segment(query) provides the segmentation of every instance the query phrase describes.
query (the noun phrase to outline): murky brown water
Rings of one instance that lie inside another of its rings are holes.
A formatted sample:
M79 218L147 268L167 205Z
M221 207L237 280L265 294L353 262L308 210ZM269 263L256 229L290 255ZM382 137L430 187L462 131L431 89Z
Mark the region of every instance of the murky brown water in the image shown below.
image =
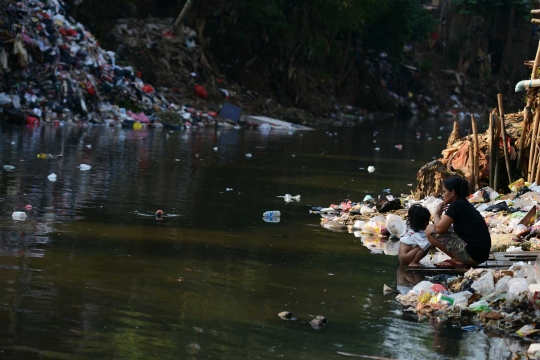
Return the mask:
M1 170L0 194L0 359L237 359L315 359L340 358L337 351L402 359L434 358L499 359L509 355L509 340L491 339L481 333L467 333L443 324L424 322L403 315L393 296L381 294L384 282L394 288L416 279L397 273L397 258L373 254L353 235L322 230L317 215L308 215L308 205L326 205L347 198L360 201L366 193L375 195L386 187L396 194L410 191L418 167L439 154L451 129L451 121L413 120L406 122L365 123L360 129L340 129L330 136L327 132L265 133L249 130L136 131L95 127L86 129L49 127L30 129L2 124L0 145L1 163L16 166L14 171ZM314 331L307 322L320 313L330 320L326 329ZM281 210L280 223L265 223L261 214L267 210ZM32 205L25 222L12 221L11 212ZM293 323L281 320L275 315L282 310L292 311L299 320ZM301 202L286 204L278 195L301 194ZM63 154L63 158L37 159L37 153ZM165 212L162 222L152 216L158 208ZM78 164L91 164L91 171L79 171ZM360 169L371 165L378 169L372 174ZM55 183L46 179L53 171L59 177ZM416 138L417 127L422 125L421 139ZM395 144L403 144L403 150L395 149Z

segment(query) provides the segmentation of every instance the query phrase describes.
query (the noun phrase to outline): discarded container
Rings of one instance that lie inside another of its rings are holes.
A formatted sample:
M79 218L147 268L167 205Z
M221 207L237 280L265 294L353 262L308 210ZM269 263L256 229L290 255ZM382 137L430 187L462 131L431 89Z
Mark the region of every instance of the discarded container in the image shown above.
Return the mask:
M81 171L87 171L91 169L91 166L86 164L81 164L79 167Z
M4 165L3 168L5 170L10 171L15 169L15 166L11 165Z
M263 216L263 221L271 223L279 223L280 221L280 217L278 216Z
M373 166L369 166L367 170L368 170L369 173L371 173L375 172L375 167Z
M475 282L473 283L471 287L478 293L482 295L487 295L494 291L495 288L493 275L491 271L488 271L486 274L481 277Z
M247 153L246 155L245 153L245 157L250 158L252 157L252 154L251 153Z
M360 220L356 220L356 222L352 225L353 229L363 229L366 223L366 222Z
M280 217L281 214L280 211L267 211L263 213L263 217Z
M27 214L24 212L13 212L12 216L13 220L22 221L23 221L27 218Z
M363 215L371 213L373 213L376 211L374 210L373 209L369 207L364 205L364 206L361 207L360 212Z
M26 210L28 211L32 210L33 207L31 206L33 205L27 204L25 207Z
M57 180L57 175L54 173L52 173L47 177L49 181L54 182Z
M390 233L391 234L398 237L401 237L405 235L407 228L406 222L399 216L392 214L388 214L386 218L386 227Z

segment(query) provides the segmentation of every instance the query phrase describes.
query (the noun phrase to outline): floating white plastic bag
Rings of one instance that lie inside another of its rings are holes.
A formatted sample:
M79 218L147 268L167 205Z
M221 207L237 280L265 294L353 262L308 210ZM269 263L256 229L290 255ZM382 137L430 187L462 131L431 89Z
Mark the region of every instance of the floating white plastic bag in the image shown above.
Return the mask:
M488 271L488 272L473 283L471 287L478 293L485 296L493 292L495 288L494 281L494 279L491 271Z

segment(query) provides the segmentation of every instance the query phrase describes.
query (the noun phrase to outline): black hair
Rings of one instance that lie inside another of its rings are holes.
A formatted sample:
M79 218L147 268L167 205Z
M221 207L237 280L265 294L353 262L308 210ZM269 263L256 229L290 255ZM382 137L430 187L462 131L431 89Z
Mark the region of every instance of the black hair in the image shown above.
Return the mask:
M427 222L429 222L431 215L430 211L426 208L418 204L415 204L410 207L408 211L408 220L407 222L410 228L416 232L420 231Z
M467 180L461 177L457 176L452 176L446 179L445 179L443 183L445 188L449 191L455 191L456 197L460 199L463 199L468 197L470 193L469 190L469 185Z

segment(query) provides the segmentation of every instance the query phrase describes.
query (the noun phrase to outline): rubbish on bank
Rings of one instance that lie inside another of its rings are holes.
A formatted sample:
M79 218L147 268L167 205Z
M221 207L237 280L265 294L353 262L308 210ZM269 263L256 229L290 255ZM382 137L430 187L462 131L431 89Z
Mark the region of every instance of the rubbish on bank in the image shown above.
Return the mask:
M400 217L396 215L392 214L388 214L386 218L386 227L390 233L391 234L400 238L400 237L404 236L407 230L407 226L405 221Z
M22 221L23 221L27 218L27 214L25 212L21 212L18 211L14 212L13 212L12 216L13 220Z
M369 173L371 173L375 172L375 167L373 166L369 166L367 170L368 170Z
M49 181L54 182L57 180L57 175L54 173L52 173L47 177Z

